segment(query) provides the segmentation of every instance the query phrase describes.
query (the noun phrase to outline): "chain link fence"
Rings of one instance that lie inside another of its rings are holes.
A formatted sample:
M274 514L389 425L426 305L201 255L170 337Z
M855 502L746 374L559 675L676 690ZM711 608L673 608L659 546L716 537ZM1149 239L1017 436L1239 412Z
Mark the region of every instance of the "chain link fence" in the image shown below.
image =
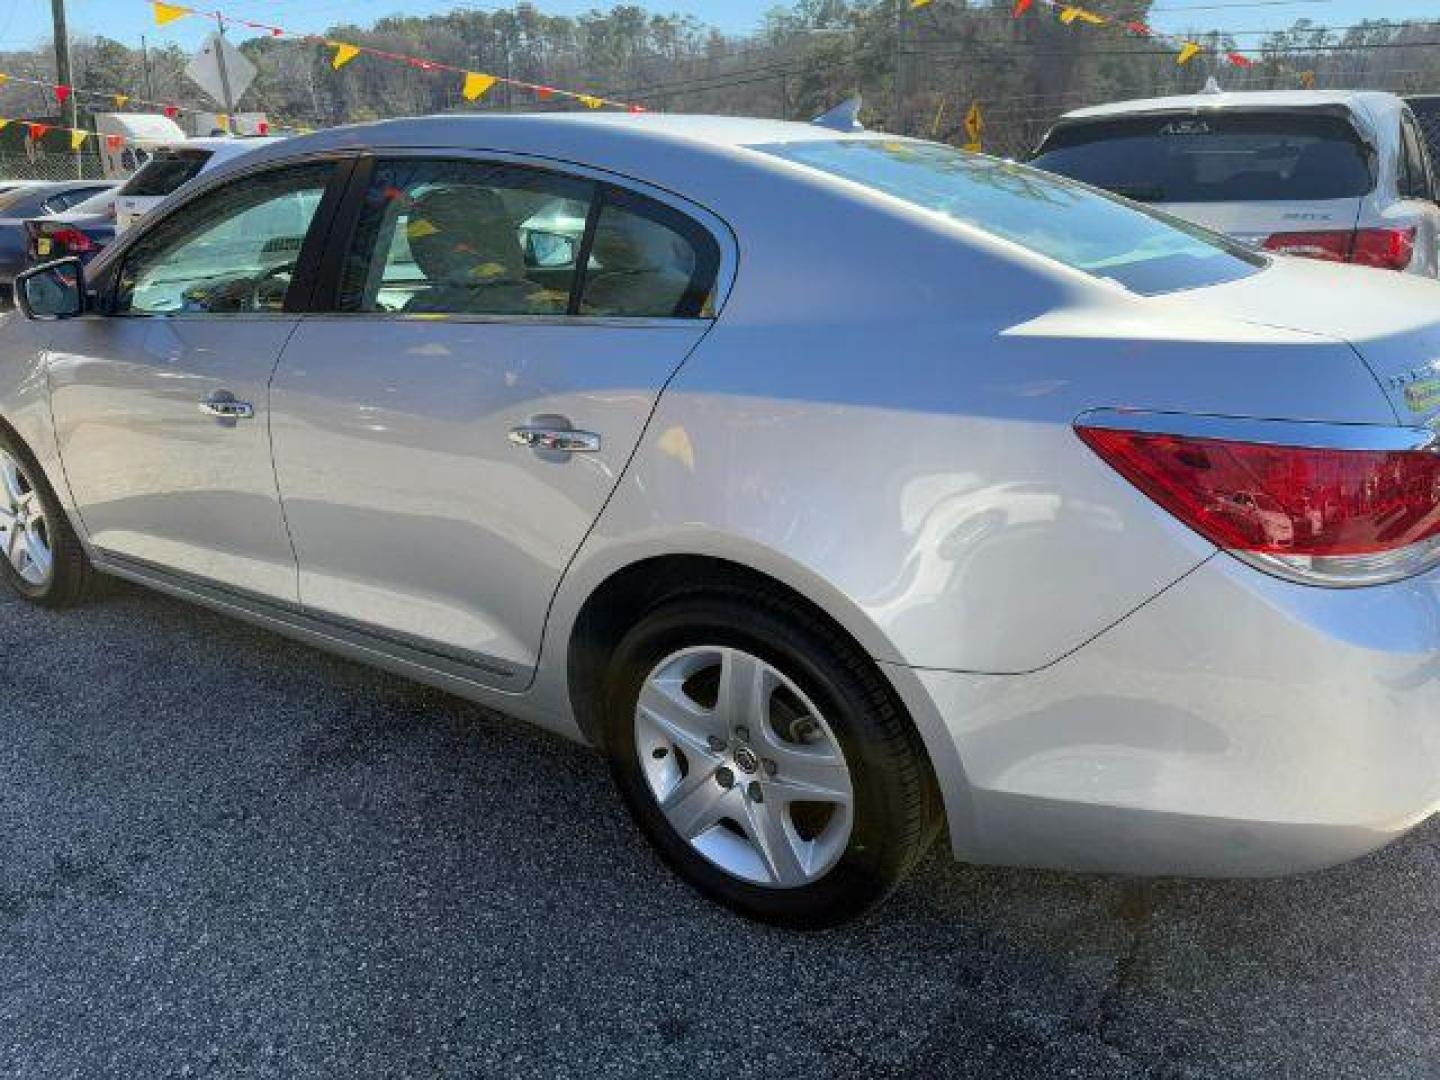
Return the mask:
M99 156L92 153L76 155L64 153L40 153L35 154L19 153L0 153L0 181L58 181L78 179L103 179L103 170Z

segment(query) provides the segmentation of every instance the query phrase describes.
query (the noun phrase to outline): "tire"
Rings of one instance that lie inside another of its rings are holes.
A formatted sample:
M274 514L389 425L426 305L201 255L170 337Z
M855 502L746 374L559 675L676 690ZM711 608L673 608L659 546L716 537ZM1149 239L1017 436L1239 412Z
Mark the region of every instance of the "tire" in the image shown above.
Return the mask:
M650 609L622 639L612 661L605 697L605 746L611 769L628 810L667 864L702 894L753 920L795 929L820 930L857 918L885 900L920 859L938 831L937 801L921 741L876 668L850 641L801 605L781 597L748 592L679 596ZM754 705L747 713L729 703L747 698ZM749 690L721 693L721 680ZM737 734L736 717L752 717ZM823 792L815 803L797 796Z
M0 510L5 520L11 519L18 500L27 508L28 523L22 527L39 537L50 556L48 572L37 573L35 560L23 556L18 567L11 554L15 526L0 525L0 579L22 598L38 605L55 608L71 605L98 593L101 582L73 530L68 517L40 467L28 448L6 429L0 427Z

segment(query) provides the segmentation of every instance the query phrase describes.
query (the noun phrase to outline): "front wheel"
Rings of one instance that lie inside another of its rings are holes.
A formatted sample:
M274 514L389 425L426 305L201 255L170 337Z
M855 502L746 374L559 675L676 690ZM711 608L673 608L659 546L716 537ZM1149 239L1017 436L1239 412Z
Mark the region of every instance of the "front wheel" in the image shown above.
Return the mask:
M25 599L47 606L60 606L80 600L96 590L96 575L54 493L28 449L6 431L0 430L0 578Z
M607 744L613 772L630 812L669 864L704 894L756 920L799 928L822 928L853 919L885 899L923 853L934 833L928 771L917 736L871 663L842 636L799 605L763 597L696 596L677 599L651 611L626 636L615 655L607 712Z

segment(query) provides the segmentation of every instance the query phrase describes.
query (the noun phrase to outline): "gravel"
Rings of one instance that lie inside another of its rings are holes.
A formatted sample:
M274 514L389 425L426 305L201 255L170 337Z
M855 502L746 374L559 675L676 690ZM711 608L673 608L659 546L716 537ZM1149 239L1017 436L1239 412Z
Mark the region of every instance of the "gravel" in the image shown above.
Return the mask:
M859 926L809 937L755 927L701 901L660 866L623 814L597 755L468 704L143 591L126 589L108 600L59 614L0 600L0 1075L20 1077L479 1077L776 1076L1416 1077L1440 1075L1440 827L1432 824L1376 856L1328 873L1276 882L1154 881L963 867L937 852L887 908Z

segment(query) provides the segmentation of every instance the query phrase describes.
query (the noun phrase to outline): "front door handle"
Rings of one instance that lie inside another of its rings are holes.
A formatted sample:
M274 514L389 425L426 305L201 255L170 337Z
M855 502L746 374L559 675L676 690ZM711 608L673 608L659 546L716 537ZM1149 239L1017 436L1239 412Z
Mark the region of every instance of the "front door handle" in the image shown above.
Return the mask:
M509 441L517 445L540 451L549 451L567 453L592 453L601 450L601 437L595 433L565 428L527 425L513 428L508 435Z
M236 399L226 392L219 392L199 402L200 412L219 419L231 420L253 419L255 412L253 405Z

